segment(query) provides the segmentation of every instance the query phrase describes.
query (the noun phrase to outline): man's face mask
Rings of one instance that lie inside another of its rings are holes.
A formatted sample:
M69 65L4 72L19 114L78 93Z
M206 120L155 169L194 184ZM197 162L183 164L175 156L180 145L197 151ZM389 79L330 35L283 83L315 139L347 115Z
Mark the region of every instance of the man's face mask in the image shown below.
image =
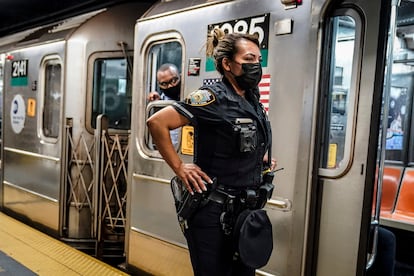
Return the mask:
M234 76L235 79L239 87L245 90L247 90L255 88L259 83L261 79L262 75L262 68L260 63L243 63L241 64L243 72L242 75L238 76Z
M166 89L160 88L160 89L165 95L174 100L176 100L178 101L180 97L180 81L178 81L178 83L174 86L168 88L164 88Z

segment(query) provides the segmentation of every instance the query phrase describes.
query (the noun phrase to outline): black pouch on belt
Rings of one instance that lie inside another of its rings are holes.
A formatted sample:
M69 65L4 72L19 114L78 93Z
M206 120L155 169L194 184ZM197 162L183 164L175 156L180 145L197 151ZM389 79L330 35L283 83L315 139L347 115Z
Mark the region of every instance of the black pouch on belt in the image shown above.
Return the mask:
M208 190L204 192L200 193L195 192L193 195L189 193L184 184L176 175L171 180L171 187L175 203L176 210L179 217L185 220L191 217L194 213L208 198L211 188L211 184L204 183ZM212 180L215 181L215 179Z

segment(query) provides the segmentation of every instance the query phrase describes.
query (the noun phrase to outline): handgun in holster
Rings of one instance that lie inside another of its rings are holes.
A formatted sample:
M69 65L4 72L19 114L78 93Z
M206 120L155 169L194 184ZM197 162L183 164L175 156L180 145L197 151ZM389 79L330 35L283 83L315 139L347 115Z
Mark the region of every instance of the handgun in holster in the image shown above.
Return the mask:
M208 190L201 193L197 193L191 194L185 187L184 183L176 176L171 180L172 187L180 187L180 189L174 188L173 192L176 205L177 216L182 220L186 220L191 217L198 208L207 201L209 193L210 193L211 189L215 182L215 178L213 178L213 184L207 184L205 181L204 184Z

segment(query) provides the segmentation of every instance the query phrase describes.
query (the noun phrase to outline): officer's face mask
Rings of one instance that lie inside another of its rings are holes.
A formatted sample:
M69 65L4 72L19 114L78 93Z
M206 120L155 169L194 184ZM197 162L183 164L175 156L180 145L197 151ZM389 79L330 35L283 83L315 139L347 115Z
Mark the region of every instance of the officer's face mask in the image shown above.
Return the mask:
M261 79L262 75L262 68L260 63L243 63L241 64L243 73L239 76L234 76L235 80L240 88L244 90L247 90L255 88L259 83Z

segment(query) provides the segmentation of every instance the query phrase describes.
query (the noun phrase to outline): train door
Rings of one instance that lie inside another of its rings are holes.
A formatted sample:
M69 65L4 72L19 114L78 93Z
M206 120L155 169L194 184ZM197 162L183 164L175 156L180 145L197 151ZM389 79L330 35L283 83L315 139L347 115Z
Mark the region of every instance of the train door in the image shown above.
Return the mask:
M387 32L388 6L384 1L345 1L330 7L327 11L322 30L323 34L322 49L322 62L320 80L320 104L316 127L319 131L316 137L313 192L315 217L312 221L316 234L310 237L309 255L308 261L314 264L307 269L307 275L332 275L333 270L338 275L363 275L365 271L369 231L371 219L371 202L378 142L378 123L381 104L385 46Z
M150 102L146 99L149 93L155 91L161 93L156 77L157 70L162 64L169 63L176 65L182 77L183 39L178 32L173 31L160 34L154 34L148 33L148 37L140 50L143 58L135 60L134 68L144 68L140 77L134 76L134 80L145 84L137 95L133 99L133 106L139 106L133 110L133 119L138 119L136 124L132 125L132 143L130 157L133 161L129 173L132 177L129 194L130 226L129 232L128 263L134 267L164 274L173 271L178 275L191 275L188 252L185 248L185 241L177 222L173 205L169 181L173 177L173 172L161 158L145 125L146 118L162 108L174 102L170 100L159 100ZM171 131L171 138L175 145L178 153L182 155L182 149L177 148L181 143L181 129ZM160 263L159 258L153 258L154 255L148 252L158 252L163 259ZM144 37L145 32L140 32L140 36Z
M105 261L117 264L124 260L125 214L126 202L128 149L131 121L132 56L133 28L136 18L146 5L128 3L124 5L117 5L107 10L99 10L89 13L91 17L79 28L74 31L68 41L65 83L66 91L70 91L65 101L65 149L63 154L65 161L62 171L63 177L61 199L61 237L68 243ZM98 34L101 29L106 29L105 36Z

